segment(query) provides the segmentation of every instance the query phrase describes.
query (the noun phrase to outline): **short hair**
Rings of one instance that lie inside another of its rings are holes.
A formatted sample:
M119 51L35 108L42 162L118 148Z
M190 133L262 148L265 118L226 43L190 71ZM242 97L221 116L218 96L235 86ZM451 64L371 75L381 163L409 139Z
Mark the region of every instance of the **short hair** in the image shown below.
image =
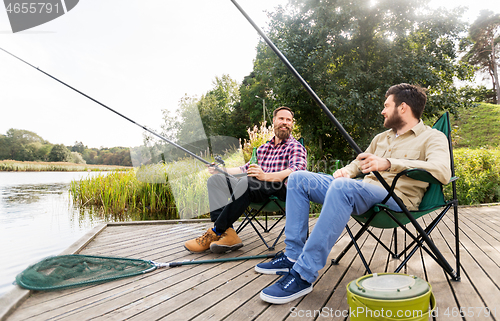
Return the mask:
M292 110L288 107L284 106L280 106L282 107L279 107L273 111L273 118L277 116L275 115L281 110L286 110L290 112L292 116L293 119L294 114Z
M424 110L427 98L426 89L416 85L411 85L406 83L402 83L397 85L391 86L387 91L385 97L389 97L390 95L394 95L394 99L396 106L400 106L403 102L410 106L412 113L415 118L420 119Z

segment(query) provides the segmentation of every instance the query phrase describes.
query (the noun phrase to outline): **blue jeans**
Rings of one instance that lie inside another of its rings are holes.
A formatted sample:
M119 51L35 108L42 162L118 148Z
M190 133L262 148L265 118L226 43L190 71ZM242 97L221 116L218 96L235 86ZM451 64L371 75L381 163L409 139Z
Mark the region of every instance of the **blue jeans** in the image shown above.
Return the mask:
M286 203L286 221L285 232L286 256L296 261L293 267L306 281L313 283L318 276L318 271L324 267L328 256L333 246L341 234L349 219L351 214L357 215L362 214L371 208L374 204L379 203L387 196L388 192L382 187L349 178L342 178L334 179L332 175L322 174L303 171L297 171L290 175L288 181ZM306 242L308 227L310 201L323 204L321 212L315 226ZM393 210L401 210L392 198L385 203Z

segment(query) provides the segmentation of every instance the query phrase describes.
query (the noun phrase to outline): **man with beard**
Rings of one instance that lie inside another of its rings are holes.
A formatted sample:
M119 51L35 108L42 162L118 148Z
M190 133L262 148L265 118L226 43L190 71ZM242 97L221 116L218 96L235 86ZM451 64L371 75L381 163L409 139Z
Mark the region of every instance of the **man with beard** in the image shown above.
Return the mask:
M421 118L427 98L424 90L416 85L400 84L391 87L387 92L383 110L384 126L389 129L375 137L366 151L358 155L354 161L330 175L300 171L291 174L288 181L285 236L286 252L279 255L269 262L258 264L254 269L260 273L270 274L283 273L283 277L274 284L262 290L260 296L262 300L276 304L287 303L311 292L313 288L312 283L318 278L318 271L325 266L328 255L347 223L351 214L356 215L362 214L376 204L384 200L388 193L372 172L377 170L390 186L397 173L409 168L420 168L428 171L443 184L448 183L451 175L448 141L444 134L423 124ZM416 210L429 184L403 176L398 182L395 192L409 210ZM306 243L310 201L323 204L320 216ZM392 197L385 203L393 210L401 210ZM368 174L361 180L352 179L363 174Z
M235 178L227 178L222 174L212 175L207 182L209 197L211 219L214 223L214 228L209 228L202 236L185 242L184 247L189 251L193 253L203 252L209 249L215 253L223 253L241 248L244 245L231 225L241 216L250 203L257 203L265 201L269 196L273 195L284 201L286 197L285 179L294 171L307 169L306 149L295 139L291 135L293 124L293 111L287 107L278 107L273 114L273 123L275 136L257 149L258 164L245 164L244 166L226 169L228 173L234 175L244 173L248 174L239 180ZM209 167L209 173L217 174L213 167Z

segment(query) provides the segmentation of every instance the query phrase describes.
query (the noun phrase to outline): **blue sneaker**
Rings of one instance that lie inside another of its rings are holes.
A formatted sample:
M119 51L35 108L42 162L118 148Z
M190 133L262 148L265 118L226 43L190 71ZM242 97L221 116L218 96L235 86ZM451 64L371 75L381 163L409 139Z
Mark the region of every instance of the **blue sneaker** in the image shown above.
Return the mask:
M255 265L255 271L259 273L268 274L281 274L288 273L294 264L294 263L289 260L283 252L279 252L270 262L262 263Z
M302 279L298 273L294 270L290 268L290 272L281 277L276 283L262 290L260 294L260 298L264 301L275 304L284 304L292 301L305 295L309 293L313 290L312 284Z

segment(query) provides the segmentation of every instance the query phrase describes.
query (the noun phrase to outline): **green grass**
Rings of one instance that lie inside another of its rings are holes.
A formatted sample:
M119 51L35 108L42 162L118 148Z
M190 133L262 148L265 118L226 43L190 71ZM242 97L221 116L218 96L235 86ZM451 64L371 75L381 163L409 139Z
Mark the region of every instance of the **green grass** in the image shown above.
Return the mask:
M461 111L453 118L452 123L454 127L454 135L455 147L472 148L496 148L500 147L500 105L482 103L474 107Z
M168 219L200 217L209 213L209 207L206 183L210 175L204 164L192 158L188 158L174 163L149 165L119 173L115 173L82 179L71 183L70 190L74 203L81 207L93 207L98 209L105 215L112 214L130 218L143 220L154 219ZM231 167L243 164L243 157L241 153L234 153L225 159L226 166Z
M20 171L24 172L31 171L69 171L73 172L78 171L111 171L129 169L131 168L129 167L106 165L97 165L79 164L63 162L28 162L9 160L0 160L0 171Z
M177 211L171 190L167 184L140 182L136 176L136 170L132 169L124 172L117 172L85 178L70 183L70 193L75 203L81 207L92 207L100 209L104 215L112 213L116 215L128 216L139 213L156 213L161 212L170 218L176 218Z

